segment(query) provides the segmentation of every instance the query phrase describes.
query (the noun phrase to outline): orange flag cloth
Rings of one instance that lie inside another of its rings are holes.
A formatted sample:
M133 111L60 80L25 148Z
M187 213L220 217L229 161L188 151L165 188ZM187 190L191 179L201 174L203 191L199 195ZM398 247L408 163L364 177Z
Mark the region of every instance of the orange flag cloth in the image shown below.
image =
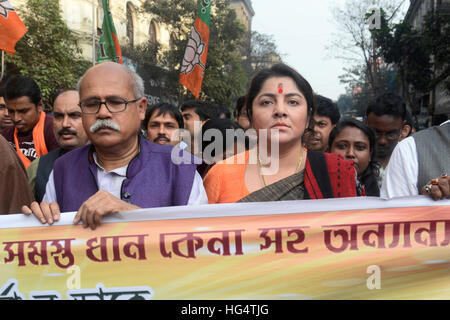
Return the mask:
M10 3L6 0L0 1L0 49L12 55L15 53L15 47L16 43L20 40L27 31L26 27L21 20Z

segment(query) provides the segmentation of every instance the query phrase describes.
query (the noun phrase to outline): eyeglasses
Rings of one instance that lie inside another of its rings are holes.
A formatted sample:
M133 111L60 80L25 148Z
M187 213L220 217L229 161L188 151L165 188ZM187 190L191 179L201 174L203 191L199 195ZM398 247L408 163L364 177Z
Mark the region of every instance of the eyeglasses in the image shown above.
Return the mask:
M99 99L88 99L79 103L81 109L84 114L94 114L98 113L103 103L110 113L119 113L125 111L129 103L136 102L142 98L131 100L127 100L123 98L117 97L111 98L106 98L104 102Z

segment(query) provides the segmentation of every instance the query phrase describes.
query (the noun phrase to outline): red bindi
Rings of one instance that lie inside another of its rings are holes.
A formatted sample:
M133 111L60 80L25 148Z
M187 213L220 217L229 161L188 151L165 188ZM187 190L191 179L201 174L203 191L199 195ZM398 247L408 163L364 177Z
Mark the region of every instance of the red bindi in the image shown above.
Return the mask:
M278 93L282 94L283 92L283 87L281 83L278 85Z

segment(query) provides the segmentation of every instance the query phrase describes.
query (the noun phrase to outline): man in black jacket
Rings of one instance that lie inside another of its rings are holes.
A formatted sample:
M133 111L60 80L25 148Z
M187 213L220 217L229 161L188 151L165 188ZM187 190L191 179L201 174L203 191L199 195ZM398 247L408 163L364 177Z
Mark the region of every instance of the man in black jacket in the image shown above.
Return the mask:
M55 99L53 109L53 128L55 136L60 147L33 161L27 169L27 173L30 185L33 191L36 201L41 202L45 193L45 189L51 170L52 172L54 161L67 152L84 145L88 142L88 138L82 125L81 114L81 110L78 105L79 101L79 95L77 91L73 90L68 90L60 93Z

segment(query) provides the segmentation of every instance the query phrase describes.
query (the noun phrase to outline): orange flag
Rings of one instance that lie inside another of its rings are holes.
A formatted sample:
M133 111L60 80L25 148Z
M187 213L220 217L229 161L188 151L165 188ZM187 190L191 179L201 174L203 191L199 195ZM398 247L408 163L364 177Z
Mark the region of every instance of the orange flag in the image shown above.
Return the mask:
M15 47L16 43L20 40L27 31L26 27L21 20L8 0L0 0L0 50L3 50L11 55L15 53Z
M208 51L209 37L210 29L209 31L210 17L211 1L200 0L200 2L198 14L187 45L181 68L180 78L179 82L185 87L191 91L194 96L198 99L200 93L205 72L206 59Z

